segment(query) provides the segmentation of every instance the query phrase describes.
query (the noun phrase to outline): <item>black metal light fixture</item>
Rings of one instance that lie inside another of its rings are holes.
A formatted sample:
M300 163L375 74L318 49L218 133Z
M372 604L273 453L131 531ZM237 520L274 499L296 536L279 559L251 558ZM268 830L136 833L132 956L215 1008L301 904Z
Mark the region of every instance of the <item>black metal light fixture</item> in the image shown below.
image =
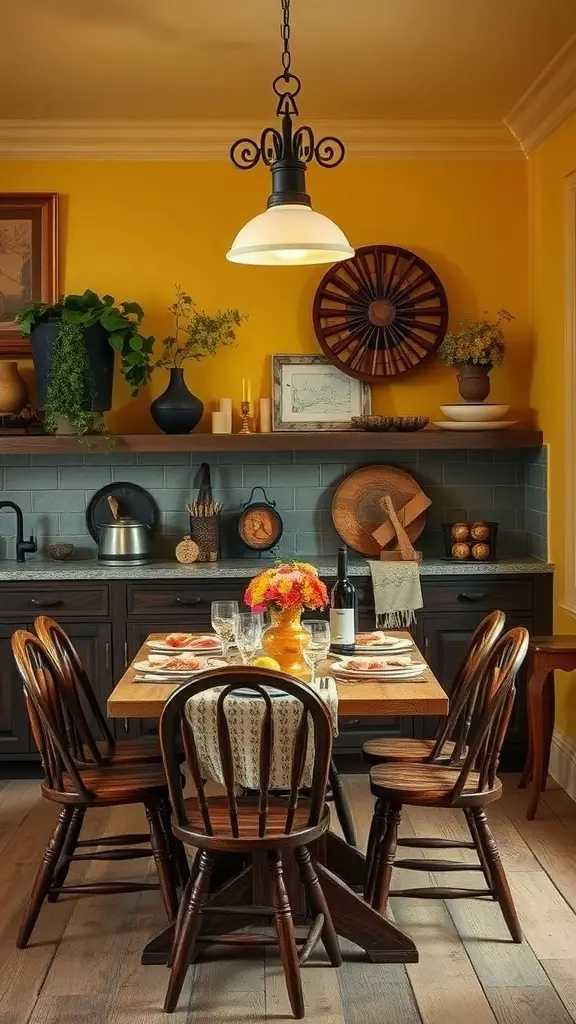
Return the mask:
M231 147L230 156L234 165L242 170L249 170L262 161L272 172L272 192L268 199L267 210L249 221L236 236L227 257L232 262L260 265L291 265L333 263L353 257L354 252L342 230L328 218L313 211L310 198L306 191L305 167L314 160L324 168L337 167L345 157L345 147L338 138L327 136L316 142L312 129L306 124L295 129L292 118L299 115L296 99L301 89L301 81L291 70L290 33L290 0L281 0L283 49L282 56L283 72L273 81L273 89L278 99L276 114L281 120L281 130L269 127L263 130L259 142L246 138L238 139Z

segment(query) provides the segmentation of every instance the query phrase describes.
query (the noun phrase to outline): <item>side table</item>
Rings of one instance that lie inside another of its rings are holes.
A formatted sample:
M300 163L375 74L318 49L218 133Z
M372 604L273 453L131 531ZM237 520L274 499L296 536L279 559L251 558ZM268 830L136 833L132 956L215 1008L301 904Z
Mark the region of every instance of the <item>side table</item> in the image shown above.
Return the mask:
M551 636L547 637L532 637L529 645L527 697L528 704L529 744L526 762L519 785L522 789L531 781L531 789L526 816L528 820L534 820L541 792L545 789L548 773L551 745L554 726L555 702L554 671L576 671L576 636Z

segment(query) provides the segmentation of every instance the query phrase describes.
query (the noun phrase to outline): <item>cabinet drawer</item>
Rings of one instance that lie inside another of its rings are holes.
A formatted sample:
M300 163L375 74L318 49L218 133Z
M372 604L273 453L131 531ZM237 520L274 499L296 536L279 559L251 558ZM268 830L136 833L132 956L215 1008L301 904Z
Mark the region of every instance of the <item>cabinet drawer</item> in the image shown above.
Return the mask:
M27 621L39 614L53 615L58 618L84 616L89 615L106 617L109 613L109 593L107 584L74 588L59 581L55 583L46 582L18 588L3 588L0 594L0 613L3 617L8 616L26 617Z
M182 619L183 615L210 620L210 609L212 601L234 600L242 603L246 585L244 581L234 584L229 582L219 585L207 579L204 583L165 586L157 585L127 585L127 617L147 617L159 615Z
M476 609L489 611L495 609L518 612L533 610L533 581L528 577L524 580L502 580L478 577L463 577L459 580L452 580L447 583L436 581L423 585L423 611L471 611Z

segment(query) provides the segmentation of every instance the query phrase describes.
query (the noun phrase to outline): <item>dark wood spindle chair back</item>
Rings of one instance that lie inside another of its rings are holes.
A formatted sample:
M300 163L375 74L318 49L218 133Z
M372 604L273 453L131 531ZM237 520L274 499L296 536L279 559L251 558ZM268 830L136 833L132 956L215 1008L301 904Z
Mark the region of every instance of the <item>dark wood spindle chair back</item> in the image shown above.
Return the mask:
M226 846L237 846L245 840L250 848L277 848L293 832L310 733L312 737L314 756L312 784L306 802L308 829L318 826L324 814L325 794L331 755L332 729L330 714L321 698L308 686L289 676L257 668L232 667L204 673L201 678L184 683L167 700L160 722L160 740L176 828L185 831L190 841L195 838L200 847L217 849L219 828L226 833ZM238 783L234 769L233 744L226 714L226 701L240 687L250 689L265 702L259 740L259 783L257 795L257 836L254 832L254 816L250 815L250 827L244 834L242 804L237 795ZM302 708L291 759L290 786L286 800L282 833L269 831L269 794L275 742L282 742L284 738L274 736L273 701L268 688L279 688L300 702ZM227 804L225 822L219 814L216 820L201 772L194 733L186 712L187 701L192 698L215 687L223 687L218 697L216 711L218 744ZM177 752L179 735L181 735L188 765L196 790L202 824L190 821L182 791Z
M474 716L469 735L469 748L463 764L459 765L453 753L448 766L461 767L452 794L452 802L457 802L466 789L466 796L470 798L470 788L467 784L472 772L477 773L476 792L480 794L494 788L500 755L515 698L517 674L525 659L528 650L529 632L523 627L514 627L500 639L484 663L479 673L475 701ZM458 702L463 705L467 694L461 692Z
M67 702L71 706L77 706L85 719L83 708L87 708L99 735L93 738L102 741L104 745L104 757L113 752L115 741L99 705L86 670L69 636L59 624L48 616L38 616L33 624L38 637L59 669ZM102 763L103 757L98 747L95 747L97 763ZM78 759L84 759L82 752Z
M67 776L66 792L71 793L69 782L73 784L77 796L86 801L90 801L90 796L75 762L79 751L87 747L96 760L98 753L81 707L75 702L69 703L67 699L67 689L55 663L50 657L39 639L26 630L17 630L12 637L12 649L16 664L23 683L25 698L33 735L42 759L47 789L61 793L65 790L63 776Z
M464 658L460 666L450 694L450 708L448 716L440 720L436 733L434 746L428 758L432 763L445 758L445 745L447 741L455 742L451 757L452 764L462 759L466 751L467 739L474 713L479 680L479 673L483 663L503 633L505 622L505 614L501 611L495 610L483 619L472 635Z

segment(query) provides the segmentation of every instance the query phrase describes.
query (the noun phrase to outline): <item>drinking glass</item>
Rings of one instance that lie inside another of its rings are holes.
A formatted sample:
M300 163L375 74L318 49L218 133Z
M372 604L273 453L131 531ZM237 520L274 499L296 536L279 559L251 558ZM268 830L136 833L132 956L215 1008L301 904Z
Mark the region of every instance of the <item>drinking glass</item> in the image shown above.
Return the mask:
M311 619L302 621L302 625L310 635L310 639L308 643L303 646L303 655L305 660L311 671L311 685L314 685L316 678L316 666L321 662L327 658L330 646L330 630L329 621Z
M236 615L235 624L235 636L236 642L243 664L248 665L261 645L262 635L262 619L261 615L250 612L242 612Z
M239 610L237 601L230 601L222 602L218 601L211 604L211 621L213 629L221 640L224 660L228 658L230 643L234 637L235 627L235 623Z

